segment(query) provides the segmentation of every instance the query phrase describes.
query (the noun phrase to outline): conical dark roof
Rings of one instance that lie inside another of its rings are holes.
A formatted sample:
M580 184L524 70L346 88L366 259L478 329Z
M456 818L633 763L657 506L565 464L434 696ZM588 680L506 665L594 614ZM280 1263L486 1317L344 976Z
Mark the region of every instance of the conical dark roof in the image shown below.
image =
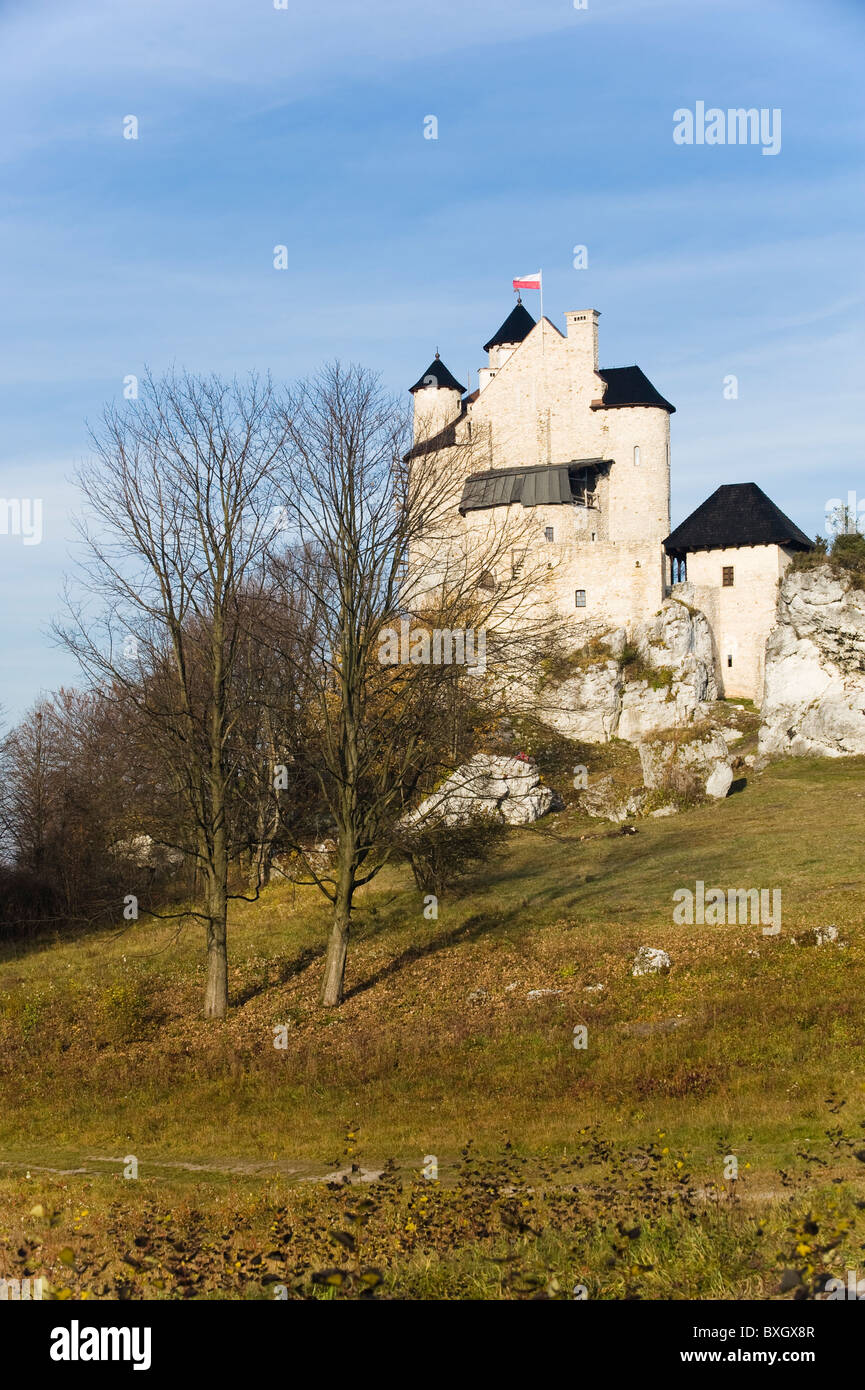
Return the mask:
M660 394L638 366L634 365L628 367L599 369L598 373L607 384L602 401L596 408L612 408L626 406L654 406L662 408L671 413L675 413L675 407Z
M462 395L467 389L456 380L443 363L437 353L433 361L421 377L410 389L411 394L426 387L435 385L439 388L445 388L458 391Z
M522 304L518 302L496 333L484 346L483 351L487 352L494 346L519 343L525 339L535 325L535 321Z
M668 536L664 544L668 554L707 549L770 544L788 545L800 550L813 549L813 543L771 500L757 484L752 482L721 486Z

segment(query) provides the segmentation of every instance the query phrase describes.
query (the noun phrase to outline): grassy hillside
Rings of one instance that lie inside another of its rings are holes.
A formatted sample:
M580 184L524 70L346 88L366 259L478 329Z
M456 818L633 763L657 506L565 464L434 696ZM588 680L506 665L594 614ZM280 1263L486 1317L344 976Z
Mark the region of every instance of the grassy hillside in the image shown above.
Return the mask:
M207 1024L199 1017L203 950L197 929L142 921L122 931L55 941L0 960L0 1172L7 1264L17 1247L88 1288L72 1234L78 1211L110 1273L127 1222L142 1223L142 1248L151 1249L161 1220L193 1220L193 1245L232 1226L247 1232L246 1262L263 1253L274 1218L291 1224L300 1282L333 1260L332 1230L347 1220L369 1225L369 1254L389 1290L435 1296L521 1292L503 1273L518 1267L531 1289L564 1290L578 1265L592 1296L626 1296L633 1278L648 1297L772 1292L775 1256L789 1246L805 1271L822 1237L796 1234L797 1221L844 1228L824 1258L855 1259L864 1110L862 1048L865 762L799 761L773 766L724 802L642 822L632 836L568 810L510 838L506 852L460 894L441 899L438 921L424 920L422 898L402 871L383 876L364 896L348 967L346 1004L335 1014L316 1005L327 914L312 890L282 885L233 910L230 932L232 1011L226 1024ZM782 935L765 938L759 925L675 926L672 892L698 880L724 888L782 888ZM353 1164L377 1172L391 1160L390 1176L363 1189L373 1207L365 1214L350 1207L360 1191L300 1182ZM208 1270L187 1286L161 1275L166 1290L262 1297L259 1264L234 1287ZM631 959L642 944L664 948L673 960L670 976L631 977ZM835 922L845 946L795 946L794 933ZM518 1240L518 1265L489 1264L496 1241ZM361 1289L357 1261L329 1289ZM126 1154L141 1164L138 1184L120 1177ZM739 1161L740 1183L724 1184L724 1157ZM426 1155L438 1158L438 1182L419 1176ZM274 1048L274 1026L289 1024L287 1049ZM578 1024L589 1029L586 1049L572 1045ZM653 1258L629 1248L649 1239ZM411 1219L410 1202L435 1216Z

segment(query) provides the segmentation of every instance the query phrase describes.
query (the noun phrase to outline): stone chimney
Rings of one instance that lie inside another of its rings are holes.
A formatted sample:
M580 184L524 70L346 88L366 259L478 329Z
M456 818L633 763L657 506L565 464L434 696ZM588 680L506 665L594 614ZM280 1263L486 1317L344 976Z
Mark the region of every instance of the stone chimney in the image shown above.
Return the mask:
M599 363L598 350L598 327L599 311L592 309L578 311L568 311L565 316L568 343L574 345L581 357L585 358L591 370L597 372Z

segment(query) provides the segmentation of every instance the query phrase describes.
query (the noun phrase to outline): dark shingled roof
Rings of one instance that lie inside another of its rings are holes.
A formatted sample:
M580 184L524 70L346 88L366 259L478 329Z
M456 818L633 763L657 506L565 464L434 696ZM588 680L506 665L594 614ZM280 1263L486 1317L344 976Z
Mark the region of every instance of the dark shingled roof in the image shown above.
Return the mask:
M436 353L434 360L416 383L410 388L410 393L414 393L423 388L435 385L439 388L445 388L455 390L462 395L466 388L457 382Z
M571 474L592 467L607 467L612 460L589 459L554 465L527 466L520 468L490 470L471 474L465 481L459 508L460 513L520 502L525 507L547 504L570 504L574 502L577 479L572 486Z
M668 536L664 544L668 555L697 550L774 544L791 546L799 550L813 549L813 543L771 500L754 482L738 484L722 485Z
M492 347L507 344L521 343L528 335L535 325L535 321L520 301L511 312L496 333L483 347L483 352L488 352Z
M660 394L637 365L628 367L604 369L599 369L598 373L607 384L602 402L593 403L593 408L612 408L630 406L653 406L662 408L671 413L675 413L675 407Z

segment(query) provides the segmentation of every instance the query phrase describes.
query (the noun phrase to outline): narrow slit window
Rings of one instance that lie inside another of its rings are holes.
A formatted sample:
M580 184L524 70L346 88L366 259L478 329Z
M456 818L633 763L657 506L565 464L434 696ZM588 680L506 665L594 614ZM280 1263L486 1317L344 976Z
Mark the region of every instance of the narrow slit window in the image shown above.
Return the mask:
M722 587L734 587L734 566L724 566L722 569Z
M727 654L727 667L732 669L733 663L733 658L732 654Z
M639 466L641 462L641 455L640 446L634 446L634 462L635 466Z
M578 608L582 608L586 607L586 591L583 589L575 589L575 606Z

